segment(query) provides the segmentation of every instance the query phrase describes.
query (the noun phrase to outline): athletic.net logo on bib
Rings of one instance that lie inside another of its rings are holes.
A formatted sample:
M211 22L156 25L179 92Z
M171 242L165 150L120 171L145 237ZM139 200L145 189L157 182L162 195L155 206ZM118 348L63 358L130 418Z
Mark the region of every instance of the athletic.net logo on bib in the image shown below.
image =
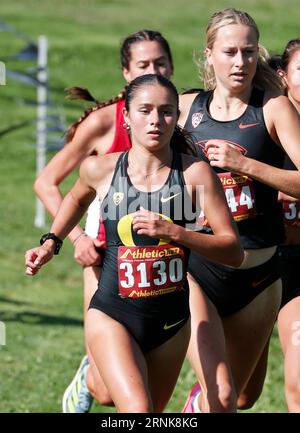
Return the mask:
M122 246L118 247L118 263L119 285L119 293L122 297L141 298L158 296L180 290L182 290L185 279L185 256L184 251L181 247L168 244L153 246Z

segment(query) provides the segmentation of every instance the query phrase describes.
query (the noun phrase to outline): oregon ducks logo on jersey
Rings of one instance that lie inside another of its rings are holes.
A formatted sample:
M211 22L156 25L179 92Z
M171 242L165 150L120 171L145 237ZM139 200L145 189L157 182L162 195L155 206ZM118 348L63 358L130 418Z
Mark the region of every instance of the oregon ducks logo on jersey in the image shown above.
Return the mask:
M120 239L125 246L136 246L133 239L131 227L132 227L133 215L134 214L128 214L124 216L123 216L118 223L117 229ZM172 219L162 214L156 214L160 216L164 219L171 223L173 223ZM168 242L170 241L161 238L158 245L162 245L170 243Z

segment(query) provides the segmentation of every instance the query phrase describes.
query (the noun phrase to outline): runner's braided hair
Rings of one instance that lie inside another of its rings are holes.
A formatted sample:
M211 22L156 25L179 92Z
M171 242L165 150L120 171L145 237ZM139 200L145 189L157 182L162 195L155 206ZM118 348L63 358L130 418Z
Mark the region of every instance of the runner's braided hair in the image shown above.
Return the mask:
M167 40L158 31L146 30L141 30L126 37L121 45L120 54L120 58L122 69L129 69L129 65L131 57L131 47L136 43L146 41L155 41L159 43L165 52L172 68L173 71L173 61L171 51ZM113 104L125 98L125 93L128 86L127 84L117 96L103 102L95 98L86 88L78 87L66 88L68 99L80 99L90 101L95 103L95 106L88 108L83 114L78 121L74 122L68 129L66 135L66 141L69 142L73 139L77 128L82 121L88 117L90 113L102 108Z

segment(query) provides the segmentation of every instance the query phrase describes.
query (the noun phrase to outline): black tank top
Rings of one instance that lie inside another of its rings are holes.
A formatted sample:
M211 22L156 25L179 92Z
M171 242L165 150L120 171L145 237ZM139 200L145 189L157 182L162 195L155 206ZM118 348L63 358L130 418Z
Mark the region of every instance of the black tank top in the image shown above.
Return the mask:
M205 143L210 139L223 139L236 146L246 156L279 168L283 167L284 152L271 138L266 128L262 108L263 104L264 92L254 87L246 111L238 118L231 121L217 121L210 116L208 108L213 93L212 91L202 92L197 95L193 102L184 128L192 135L201 159L208 161L204 151ZM284 233L282 217L282 211L277 201L278 191L262 183L245 176L241 176L233 173L224 173L224 169L214 168L223 184L229 206L237 223L242 242L244 248L253 249L269 247L281 243L284 238Z
M132 229L132 219L131 214L141 207L150 210L179 225L184 226L193 222L191 214L184 215L184 203L187 208L193 204L187 202L186 188L182 172L181 156L174 151L171 170L164 185L155 192L145 192L137 190L133 185L127 173L128 161L128 152L121 154L117 162L110 188L103 202L101 211L103 216L106 235L106 250L99 285L102 300L106 303L113 303L117 307L148 316L164 311L172 307L174 301L184 311L188 311L188 286L186 278L186 269L189 250L177 244L136 234Z

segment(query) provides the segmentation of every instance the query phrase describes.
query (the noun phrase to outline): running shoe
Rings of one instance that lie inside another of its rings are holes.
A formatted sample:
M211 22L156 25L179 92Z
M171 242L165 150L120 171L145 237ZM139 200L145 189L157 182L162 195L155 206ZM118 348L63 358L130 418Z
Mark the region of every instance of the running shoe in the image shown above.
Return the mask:
M85 355L82 360L80 365L72 381L69 385L65 391L63 396L62 405L63 413L88 413L92 407L93 398L89 391L87 387L86 380L86 375L87 369L89 365L88 357Z
M195 411L193 407L193 401L195 396L199 394L201 389L199 383L196 383L193 387L189 394L187 399L181 412L182 413L195 413Z

